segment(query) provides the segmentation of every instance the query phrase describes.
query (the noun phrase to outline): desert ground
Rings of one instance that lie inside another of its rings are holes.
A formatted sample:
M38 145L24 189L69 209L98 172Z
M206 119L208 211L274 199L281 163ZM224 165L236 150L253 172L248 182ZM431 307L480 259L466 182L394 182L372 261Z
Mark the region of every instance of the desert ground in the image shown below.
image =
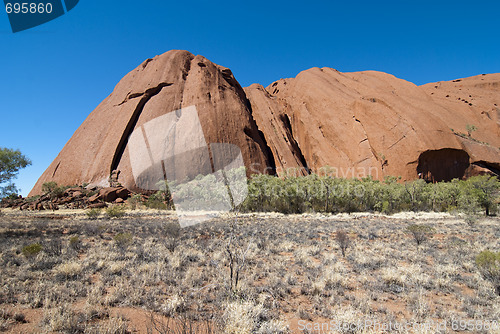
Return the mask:
M40 213L3 210L0 217L0 330L9 333L367 333L499 333L500 299L492 282L484 278L476 266L475 257L483 250L500 249L500 217L490 217L467 223L461 217L431 213L402 213L390 216L366 213L333 215L305 214L300 215L264 214L228 214L217 216L198 225L180 228L172 212L160 210L130 210L121 218L109 218L102 214L90 218L85 211L47 211ZM415 225L426 226L424 234L413 235L407 227Z

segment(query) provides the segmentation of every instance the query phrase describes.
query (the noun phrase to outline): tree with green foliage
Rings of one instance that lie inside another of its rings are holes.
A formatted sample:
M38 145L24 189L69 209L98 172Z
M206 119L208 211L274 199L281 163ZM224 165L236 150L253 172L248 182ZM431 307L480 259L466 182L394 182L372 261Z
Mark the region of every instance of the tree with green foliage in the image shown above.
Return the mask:
M422 244L424 242L433 234L435 230L433 227L426 225L410 224L406 229L413 237L418 246Z
M0 147L0 198L2 198L13 194L17 194L18 190L12 180L16 178L19 170L28 166L31 165L31 161L18 150Z
M486 175L479 176L475 176L470 178L464 183L465 191L473 196L477 202L480 207L485 210L485 214L489 215L492 213L496 213L496 200L498 199L500 192L500 182L498 178L494 176Z
M68 186L58 186L57 182L51 181L49 182L45 182L42 186L42 190L46 195L50 195L51 198L61 197L64 193Z
M248 181L248 195L245 201L237 208L241 211L258 211L265 212L274 211L284 213L323 212L333 213L346 212L380 212L386 214L404 211L432 211L461 212L472 218L482 209L488 216L497 212L500 199L500 181L495 176L475 176L465 180L454 179L450 182L427 183L421 179L401 183L397 177L386 177L383 182L371 178L355 179L338 178L327 175L314 173L306 176L297 176L289 175L278 177L267 175L254 175Z

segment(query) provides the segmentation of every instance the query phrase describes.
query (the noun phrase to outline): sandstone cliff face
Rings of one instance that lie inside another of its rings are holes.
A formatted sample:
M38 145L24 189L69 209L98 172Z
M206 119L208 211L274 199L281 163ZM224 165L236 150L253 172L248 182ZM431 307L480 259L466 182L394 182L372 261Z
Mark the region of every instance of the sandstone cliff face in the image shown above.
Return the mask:
M121 80L110 95L95 109L78 129L57 157L37 182L30 195L39 194L43 183L53 181L63 185L89 183L106 186L112 171L119 170L118 182L129 189L136 190L134 179L131 169L130 156L127 145L130 134L152 119L183 108L196 106L204 137L207 143L228 143L236 145L240 148L246 165L255 164L260 170L273 165L267 155L268 149L259 133L251 114L249 105L242 88L234 78L230 70L212 63L201 56L195 56L186 51L171 51L159 56L147 60ZM186 167L199 162L185 161Z
M117 181L131 190L138 190L132 171L129 139L132 133L157 118L180 109L196 107L205 143L230 143L240 148L248 173L281 173L292 167L301 175L313 171L320 172L324 166L330 166L330 173L339 177L364 177L370 175L379 180L389 175L409 180L421 177L431 181L436 181L484 173L498 174L500 169L500 74L491 74L447 82L432 83L420 87L385 73L369 71L344 74L330 68L313 68L299 73L296 78L278 80L266 88L256 84L243 89L228 69L185 51L171 51L147 60L121 80L110 95L90 114L35 185L30 195L40 194L43 182L54 181L62 185L89 183L106 186L113 171L119 171ZM176 170L188 170L190 166L206 163L192 154L176 161ZM474 124L478 129L469 137L465 129L467 124ZM202 139L183 136L185 142ZM154 129L158 134L168 129ZM188 128L179 131L189 132Z
M333 174L342 177L362 177L370 175L377 179L387 176L401 176L404 181L421 177L431 181L449 180L453 178L477 174L479 170L498 173L500 160L499 112L500 98L500 75L496 74L443 83L431 84L420 87L385 73L373 72L342 73L329 68L314 68L302 72L295 78L278 80L265 89L255 85L246 89L257 124L263 130L267 143L283 142L282 125L268 120L281 119L290 119L290 131L308 167L314 171L319 171L322 166L333 166ZM276 166L298 165L296 159L278 155ZM475 124L479 130L470 137L458 135L465 132L466 124ZM470 95L474 98L471 105L461 100Z

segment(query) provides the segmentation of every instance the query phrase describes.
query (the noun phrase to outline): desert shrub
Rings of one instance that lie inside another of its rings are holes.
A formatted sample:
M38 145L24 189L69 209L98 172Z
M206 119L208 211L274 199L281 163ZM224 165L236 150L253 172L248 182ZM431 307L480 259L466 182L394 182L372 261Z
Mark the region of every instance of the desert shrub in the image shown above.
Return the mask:
M477 223L478 219L478 216L474 214L466 214L464 220L468 225L472 227L473 226Z
M202 323L194 321L188 317L184 316L177 316L173 318L169 317L165 320L158 317L151 313L149 323L147 326L147 332L153 334L213 334L217 333L217 332L211 322L208 320Z
M494 285L497 295L500 295L500 252L493 252L488 250L482 252L478 254L475 260L477 266L480 272L485 279L489 281Z
M150 195L148 199L145 204L147 208L159 210L167 210L169 206L165 203L164 198L164 193L161 191L159 191L154 194Z
M138 205L142 202L142 196L139 194L135 194L129 198L128 201L127 201L131 210L136 210Z
M250 302L242 302L237 301L227 304L224 313L222 317L224 325L224 332L228 334L247 334L256 333L260 326L259 320L266 317L263 315L266 311L262 305L256 305Z
M81 263L77 262L67 262L61 264L54 268L54 272L57 278L62 279L66 279L75 278L79 275L80 275L83 270L83 267Z
M125 207L121 205L114 205L107 208L106 207L106 211L105 211L108 218L120 218L124 216L125 216L126 212Z
M181 227L179 223L177 222L167 222L163 224L163 233L168 237L179 237L181 231Z
M69 305L64 305L56 308L50 309L46 309L43 316L42 321L46 328L48 332L75 333L84 333L84 323L83 314L76 312L69 307Z
M347 249L350 245L350 239L347 233L343 231L337 231L336 236L336 240L341 250L343 258L344 256L345 258Z
M42 191L46 194L50 195L52 197L59 197L63 195L65 190L68 188L64 186L58 186L57 182L51 181L49 182L45 182L42 186Z
M15 312L12 311L7 309L1 309L0 312L0 331L4 332L8 330L10 325L12 325L16 323L27 323L26 318L24 314L23 313Z
M420 245L428 239L430 235L434 232L434 228L431 227L427 225L410 224L406 229L412 235L417 245Z
M297 173L287 172L279 177L261 174L253 175L248 181L248 194L244 202L237 207L241 211L251 211L293 213L314 212L329 212L334 213L345 212L374 211L389 214L402 211L458 211L473 215L482 208L488 215L496 212L499 204L500 182L495 177L487 176L476 176L464 181L455 179L450 182L428 183L421 179L416 180L402 184L399 177L387 176L382 183L369 177L361 179L349 179L332 177L328 172L301 176Z
M87 325L85 333L92 334L126 334L131 333L128 327L128 323L126 319L122 316L115 316L117 317L112 317L105 321L106 322L96 324L94 329L93 327Z
M62 253L62 243L60 238L56 238L43 242L42 247L45 253L51 256L59 257Z
M290 333L287 325L283 322L277 319L273 319L269 311L261 304L256 304L250 301L233 301L226 304L221 320L221 326L224 333L231 334L248 334L252 333L261 334L283 334Z
M23 246L22 253L26 258L30 258L34 257L41 252L43 248L41 244L37 243L33 243L24 247Z
M178 244L180 235L181 233L181 227L179 223L177 222L168 222L163 225L163 227L162 232L165 238L166 247L173 253Z
M50 193L57 187L57 183L53 181L49 181L51 182L47 182L43 183L42 187L42 191L45 193Z
M168 184L164 181L159 181L156 185L159 190L155 193L149 196L148 200L144 203L147 208L161 210L166 210L172 208L172 198Z
M100 215L101 214L101 210L97 208L92 208L86 212L87 217L92 220L93 220L97 219Z
M125 232L127 233L118 233L113 239L116 245L120 248L125 248L131 244L133 240L133 237L131 233Z
M69 247L74 250L79 250L81 247L81 243L82 243L79 237L77 236L71 236L69 240Z
M420 179L404 184L405 189L408 200L409 206L410 211L425 211L429 209L429 201L432 185L433 184L427 184L424 179Z

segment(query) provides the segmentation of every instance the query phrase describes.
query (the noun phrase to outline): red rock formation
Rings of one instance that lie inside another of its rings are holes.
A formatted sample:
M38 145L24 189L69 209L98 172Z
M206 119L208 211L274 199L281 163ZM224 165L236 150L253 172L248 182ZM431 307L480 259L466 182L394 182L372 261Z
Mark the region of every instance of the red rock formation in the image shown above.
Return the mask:
M401 176L404 181L420 177L436 181L488 172L498 174L500 167L500 74L483 75L464 79L418 86L385 73L371 71L351 73L342 73L330 68L313 68L299 73L296 78L278 80L266 88L256 84L242 89L229 70L186 51L171 51L144 62L122 79L111 94L93 111L68 142L58 156L40 178L29 195L39 194L43 182L54 181L61 185L90 183L106 187L120 184L131 190L137 190L132 170L128 144L130 135L149 121L179 109L192 106L196 107L206 143L229 143L240 147L249 174L277 169L278 174L289 168L297 168L302 175L329 166L333 168L333 174L342 177L362 177L370 175L379 180L388 175ZM192 155L175 162L178 169L201 163ZM479 128L469 137L465 128L468 123Z
M368 174L379 179L389 175L401 176L403 180L412 180L420 176L433 181L448 180L453 177L463 177L467 169L477 163L496 174L500 168L500 138L499 134L500 74L475 77L453 82L430 84L420 87L385 73L373 72L342 73L329 68L315 68L301 72L296 78L278 80L265 89L255 84L246 89L258 127L262 130L275 155L277 166L293 166L300 165L295 157L287 157L283 150L276 155L273 146L285 146L289 142L283 134L286 127L275 120L289 118L294 139L309 168L317 172L323 166L332 166L334 174L340 177L362 177ZM470 136L463 135L467 124L474 124L479 129ZM472 105L466 104L461 100L472 94Z
M230 70L212 63L201 56L195 56L188 52L174 50L146 61L123 78L117 85L114 90L88 117L71 138L57 157L40 178L29 195L40 194L42 184L49 181L54 181L61 185L89 183L105 187L109 185L111 173L119 169L118 182L129 189L135 189L135 184L131 169L127 141L133 130L155 118L188 106L196 106L203 131L207 143L229 143L237 145L241 150L246 165L256 164L260 170L272 165L267 155L267 147L262 140L251 114L249 105L242 88L234 78ZM187 166L195 162L185 162Z

